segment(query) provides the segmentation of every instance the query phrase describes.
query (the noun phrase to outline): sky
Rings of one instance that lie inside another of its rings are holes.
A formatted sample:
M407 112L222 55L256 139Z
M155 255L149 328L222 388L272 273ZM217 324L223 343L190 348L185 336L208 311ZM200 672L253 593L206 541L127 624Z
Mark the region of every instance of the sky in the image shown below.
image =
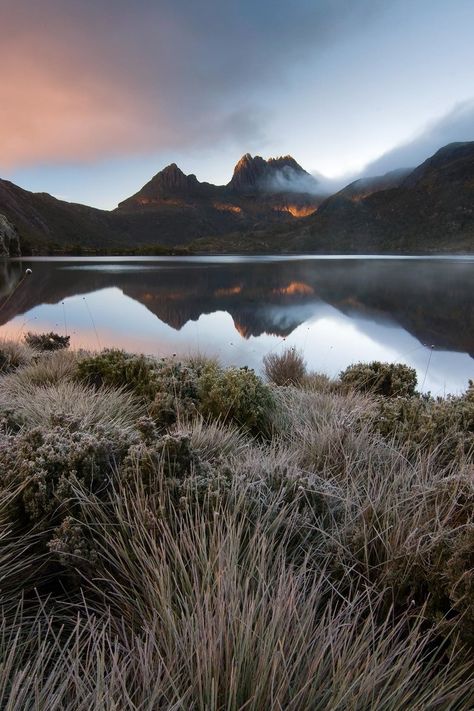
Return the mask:
M455 140L474 140L474 0L233 0L0 0L1 48L0 102L0 176L33 191L47 191L59 198L110 209L137 190L168 163L175 162L186 172L219 185L228 182L238 158L246 151L266 157L290 154L307 170L343 183L357 175L382 173L392 169L418 164L441 146Z

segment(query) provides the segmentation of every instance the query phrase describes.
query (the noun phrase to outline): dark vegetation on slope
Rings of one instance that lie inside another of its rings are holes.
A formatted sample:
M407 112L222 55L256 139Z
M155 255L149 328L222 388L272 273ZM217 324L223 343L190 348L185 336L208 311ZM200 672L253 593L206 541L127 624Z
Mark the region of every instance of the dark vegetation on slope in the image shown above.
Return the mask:
M0 346L0 528L0 591L3 610L1 642L0 701L1 708L96 709L257 709L267 708L341 710L449 709L463 711L474 704L474 611L473 604L474 488L473 477L474 409L473 384L463 396L437 400L417 394L415 373L406 366L376 363L352 365L336 380L305 372L301 354L290 350L266 362L267 374L287 386L263 381L249 368L224 368L204 358L158 359L111 350L97 354L71 353L66 347L49 353L50 335L30 345L4 342Z

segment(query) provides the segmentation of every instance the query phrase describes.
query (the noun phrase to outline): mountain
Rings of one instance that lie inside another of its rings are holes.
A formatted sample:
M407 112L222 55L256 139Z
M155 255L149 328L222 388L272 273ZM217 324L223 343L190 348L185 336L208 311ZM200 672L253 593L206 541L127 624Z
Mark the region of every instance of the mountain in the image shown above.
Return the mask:
M120 203L114 211L106 211L59 200L45 193L31 193L7 181L0 180L0 211L19 237L22 251L43 253L48 250L84 250L111 249L119 251L160 245L168 249L184 246L200 251L230 252L391 253L474 252L474 142L450 143L412 171L401 170L354 182L330 197L318 193L318 181L309 174L290 156L269 159L245 154L236 165L230 182L222 187L199 181L195 175L186 175L174 162L158 173L136 193Z
M200 183L194 174L185 175L174 162L158 173L134 195L119 203L119 209L129 209L147 207L155 208L159 205L175 198L180 198L184 201L210 197L219 192L219 188L208 183Z
M289 155L265 160L260 156L252 157L248 152L239 161L235 167L232 179L227 186L230 190L240 193L304 193L313 195L321 191L317 180L307 172Z
M134 195L121 202L113 214L114 222L121 232L130 233L145 242L159 242L163 244L177 244L176 240L188 242L203 236L221 237L232 232L263 228L272 223L291 222L297 218L313 213L326 196L317 193L318 182L290 156L266 159L246 153L236 164L232 178L227 185L218 186L205 182L199 182L194 174L187 175L174 163L168 166L157 174Z
M340 197L349 199L353 201L357 201L366 197L376 192L397 188L410 173L412 169L401 169L391 171L383 175L358 179L349 184L335 194Z
M15 228L4 215L0 214L0 257L11 256L17 256L20 252L19 238Z
M369 181L357 181L325 200L314 214L295 223L245 235L234 235L225 242L225 250L283 252L337 253L422 253L445 252L474 253L474 142L451 143L442 148L422 164L407 174L397 172ZM206 249L205 243L195 246Z
M25 190L8 181L0 180L0 214L4 214L19 236L22 253L28 253L32 249L42 252L48 247L55 245L59 247L77 245L83 247L95 247L120 238L109 223L109 212L59 200L46 193L33 193Z
M233 176L228 185L218 186L199 181L194 174L186 175L174 162L159 172L135 194L121 202L114 211L106 211L59 200L45 193L31 193L6 180L0 180L0 211L15 228L19 235L23 252L57 250L141 248L146 245L163 245L170 248L205 237L220 238L232 232L266 228L269 224L290 222L314 212L327 195L317 194L317 182L290 156L266 160L246 154L236 165Z

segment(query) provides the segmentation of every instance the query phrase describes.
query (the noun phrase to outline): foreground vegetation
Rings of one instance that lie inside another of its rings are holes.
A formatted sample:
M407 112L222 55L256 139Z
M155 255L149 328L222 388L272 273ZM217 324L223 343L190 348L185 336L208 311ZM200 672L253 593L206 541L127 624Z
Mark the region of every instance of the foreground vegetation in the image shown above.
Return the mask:
M320 710L471 709L474 703L474 387L461 397L437 400L417 394L415 373L409 367L374 364L349 367L336 381L307 372L301 354L289 352L265 359L266 384L249 369L225 368L204 358L158 360L111 350L99 354L71 353L55 334L28 338L28 344L0 343L0 589L2 609L0 644L0 709L79 709Z

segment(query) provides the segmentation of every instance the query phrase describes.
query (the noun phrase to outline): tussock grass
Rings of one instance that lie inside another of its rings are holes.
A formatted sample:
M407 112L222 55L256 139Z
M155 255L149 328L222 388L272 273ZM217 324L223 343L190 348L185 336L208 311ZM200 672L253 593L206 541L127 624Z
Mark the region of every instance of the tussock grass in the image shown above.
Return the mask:
M85 373L74 353L39 354L0 379L0 607L0 709L138 710L259 711L263 709L342 711L396 711L400 709L466 711L474 706L474 464L468 444L472 396L439 402L405 395L409 416L423 404L423 427L434 419L430 437L410 435L411 419L400 434L400 400L306 375L299 386L264 386L251 370L223 369L211 362L154 361L116 352L87 357Z
M30 386L51 385L73 379L76 371L77 363L77 358L76 354L66 350L57 351L43 354L19 369L15 373L15 380L19 385L27 387Z
M0 382L0 411L10 412L10 419L27 428L52 426L57 421L65 418L73 423L76 428L88 431L100 428L105 431L121 429L122 430L132 430L137 419L143 413L143 409L133 396L129 393L115 389L103 388L99 390L92 390L84 385L67 380L38 385L34 382L39 373L35 368L33 376L29 372L27 376L18 378L16 373L3 378ZM69 365L66 361L62 363L67 371Z
M206 422L202 416L198 416L189 422L185 422L184 426L189 433L192 448L200 456L207 461L211 461L219 457L232 455L235 457L239 457L247 450L250 445L248 440L237 427L218 421L214 421Z
M33 360L35 354L34 350L27 345L19 342L0 339L0 374L10 372L22 366L25 366Z
M306 365L303 353L292 347L288 347L280 353L270 353L264 357L263 362L264 370L267 380L278 386L299 385L304 379L306 375Z

